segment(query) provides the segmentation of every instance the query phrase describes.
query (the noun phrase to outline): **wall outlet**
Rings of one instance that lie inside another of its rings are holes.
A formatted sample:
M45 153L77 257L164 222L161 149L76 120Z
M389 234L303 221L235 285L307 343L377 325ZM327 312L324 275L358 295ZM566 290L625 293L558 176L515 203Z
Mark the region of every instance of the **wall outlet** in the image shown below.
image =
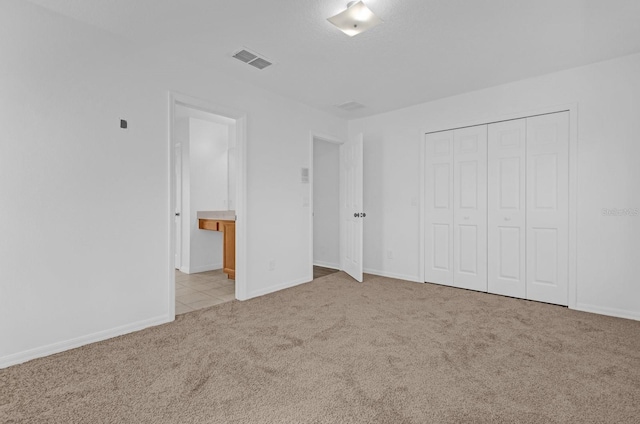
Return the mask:
M387 253L387 258L389 259L393 259L393 252L392 250L388 250Z
M271 261L270 259L269 266L269 271L274 271L276 267L276 262L273 258Z

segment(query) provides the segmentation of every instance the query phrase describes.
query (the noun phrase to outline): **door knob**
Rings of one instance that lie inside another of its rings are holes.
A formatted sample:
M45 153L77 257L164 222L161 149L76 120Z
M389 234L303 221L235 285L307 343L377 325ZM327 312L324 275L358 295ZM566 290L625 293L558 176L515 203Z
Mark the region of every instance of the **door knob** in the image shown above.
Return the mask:
M175 214L176 217L179 217L180 215L179 211L178 213L177 211Z

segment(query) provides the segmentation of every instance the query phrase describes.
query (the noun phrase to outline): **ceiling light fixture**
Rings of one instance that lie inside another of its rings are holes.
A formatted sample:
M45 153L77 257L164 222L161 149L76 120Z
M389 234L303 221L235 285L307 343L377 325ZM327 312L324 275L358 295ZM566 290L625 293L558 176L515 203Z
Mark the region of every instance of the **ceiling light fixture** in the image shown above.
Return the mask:
M362 1L352 1L347 4L347 9L336 15L327 19L330 22L346 34L352 37L374 27L383 22L382 20L375 15L373 13Z

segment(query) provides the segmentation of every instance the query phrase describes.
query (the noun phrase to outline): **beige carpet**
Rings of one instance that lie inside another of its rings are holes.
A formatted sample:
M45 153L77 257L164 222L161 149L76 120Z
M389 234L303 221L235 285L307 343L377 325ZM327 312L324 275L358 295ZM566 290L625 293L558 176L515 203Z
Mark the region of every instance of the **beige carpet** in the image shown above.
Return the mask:
M640 419L640 322L582 313L555 306L432 285L368 276L362 285L354 282L340 272L301 286L245 302L234 301L180 316L176 322L34 361L0 371L0 423L472 423L638 423Z

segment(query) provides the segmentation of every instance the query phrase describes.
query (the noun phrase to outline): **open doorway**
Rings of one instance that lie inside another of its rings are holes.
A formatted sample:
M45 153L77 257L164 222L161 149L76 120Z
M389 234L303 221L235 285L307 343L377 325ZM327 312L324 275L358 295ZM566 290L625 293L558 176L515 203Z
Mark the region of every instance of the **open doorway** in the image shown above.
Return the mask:
M170 247L172 263L170 274L170 307L175 315L237 299L246 300L244 225L245 183L244 178L246 119L244 114L214 106L201 100L175 94L170 94L170 165L172 169L170 189L171 209Z
M340 270L341 266L340 243L340 142L312 134L312 185L311 189L312 195L312 253L313 279L324 277Z

